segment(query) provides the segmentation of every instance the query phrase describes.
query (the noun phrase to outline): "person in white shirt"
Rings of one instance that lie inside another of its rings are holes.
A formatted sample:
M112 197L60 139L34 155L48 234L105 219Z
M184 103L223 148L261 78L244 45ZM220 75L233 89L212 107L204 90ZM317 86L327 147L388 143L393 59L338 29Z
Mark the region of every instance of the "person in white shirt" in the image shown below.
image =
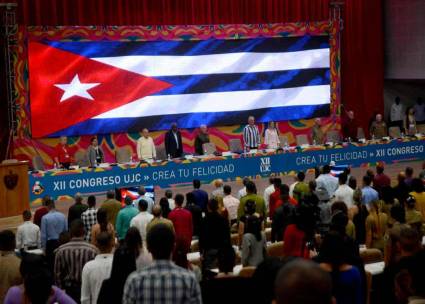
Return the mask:
M415 119L417 124L424 124L425 122L425 105L421 97L418 97L416 102L414 106L415 115Z
M229 220L231 224L231 225L237 222L237 212L240 202L237 198L233 197L231 194L232 189L229 185L225 185L223 188L224 194L223 202L224 206L227 210L229 215Z
M150 213L152 213L152 209L154 204L154 202L152 198L146 195L147 192L144 186L140 186L138 192L139 196L140 195L138 199L134 200L133 204L136 205L138 205L139 201L143 199L144 200L148 203L147 211Z
M113 259L113 255L112 253L114 246L114 239L111 233L107 232L100 232L96 238L96 243L100 253L95 258L95 259L88 262L84 265L82 272L81 301L82 304L93 304L97 303L98 295L104 280L110 277Z
M142 199L141 199L138 204L140 213L131 219L130 223L130 227L136 227L139 231L142 238L143 243L147 242L146 241L146 232L147 234L146 228L148 223L153 219L153 215L147 212L148 204L146 200Z
M31 222L31 218L32 216L30 210L25 210L22 215L23 217L24 223L18 227L16 235L16 249L24 249L28 250L41 248L40 229L39 227Z
M289 187L289 196L292 197L293 197L293 192L295 188L295 187L298 183L299 182L296 175L295 174L294 179L295 180Z
M239 200L243 197L247 195L246 186L246 184L251 180L247 177L245 177L242 182L243 182L244 187L239 190L237 194L237 199L239 199Z
M223 186L224 184L222 179L217 179L214 181L214 185L216 189L212 191L211 195L216 198L219 197L224 197L224 193Z
M165 197L167 198L169 205L170 210L173 210L175 207L175 202L173 198L173 194L171 190L166 190L165 193Z
M332 198L339 185L339 181L338 180L335 176L331 175L331 168L328 164L323 167L323 173L319 175L317 179L316 178L317 189L322 188L326 190L329 197L330 198Z
M339 186L335 192L335 196L334 201L341 201L345 203L349 211L353 206L354 202L353 203L353 198L354 190L349 187L346 183L347 183L347 176L345 173L341 173L338 178L339 182Z
M279 147L280 141L278 132L274 122L272 121L268 123L268 127L265 132L265 138L264 142L267 146L268 149L278 149Z
M268 211L270 199L270 195L275 192L274 179L276 178L272 177L269 177L269 185L264 191L263 197L266 205L266 208Z
M156 158L156 150L155 145L153 139L149 136L149 132L147 128L144 128L142 132L143 136L138 139L137 144L137 155L139 160L151 160Z
M393 126L397 126L401 129L399 130L403 130L403 129L404 108L400 101L400 97L397 96L395 99L395 102L392 104L390 113L390 117L391 125Z

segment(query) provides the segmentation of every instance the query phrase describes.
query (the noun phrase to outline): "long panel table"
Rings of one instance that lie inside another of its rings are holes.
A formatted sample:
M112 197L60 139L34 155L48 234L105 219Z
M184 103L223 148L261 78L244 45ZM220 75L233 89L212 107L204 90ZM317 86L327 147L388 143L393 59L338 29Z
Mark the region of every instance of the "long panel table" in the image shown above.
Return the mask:
M370 163L384 162L388 164L405 160L425 160L425 154L424 147L425 143L424 137L414 139L406 138L383 142L353 143L345 143L332 146L320 146L292 147L276 152L261 151L253 154L235 154L224 156L188 157L184 159L160 161L151 163L131 163L114 165L104 164L96 168L80 168L66 171L56 170L29 173L30 193L30 201L33 202L48 194L54 198L67 195L71 196L77 193L101 193L116 188L132 187L142 185L153 185L163 187L168 187L178 184L190 183L194 179L199 179L204 182L210 182L218 178L229 181L248 176L255 178L284 174L293 171L304 170L328 164L332 161L339 165L346 165L357 167Z

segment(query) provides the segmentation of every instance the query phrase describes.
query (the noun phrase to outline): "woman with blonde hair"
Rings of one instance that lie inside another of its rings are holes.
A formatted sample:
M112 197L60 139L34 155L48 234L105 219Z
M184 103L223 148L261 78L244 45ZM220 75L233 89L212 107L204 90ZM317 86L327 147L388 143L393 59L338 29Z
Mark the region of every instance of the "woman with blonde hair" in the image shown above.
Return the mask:
M268 127L265 131L265 137L264 142L268 149L278 149L279 147L280 141L278 131L276 127L275 122L271 121L268 123Z
M380 202L376 200L371 202L370 212L366 220L366 248L373 248L380 249L382 252L384 249L384 236L386 232L387 227L388 219L387 215L381 211Z

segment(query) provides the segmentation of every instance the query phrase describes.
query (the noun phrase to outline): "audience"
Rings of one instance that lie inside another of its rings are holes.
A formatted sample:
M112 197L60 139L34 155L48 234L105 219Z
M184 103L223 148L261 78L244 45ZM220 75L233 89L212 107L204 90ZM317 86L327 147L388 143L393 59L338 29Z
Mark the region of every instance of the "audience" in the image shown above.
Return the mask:
M404 181L407 186L411 189L413 178L414 172L413 168L408 166L408 167L405 168L405 179Z
M233 247L229 245L226 245L218 250L217 259L218 270L218 274L214 277L218 278L233 277L234 277L234 269L236 262L236 255L235 251Z
M381 192L384 187L388 187L391 186L391 179L385 174L384 173L384 168L383 164L378 164L376 167L376 174L374 177L373 182L373 186L378 193L382 193Z
M96 200L95 196L92 195L87 198L88 209L81 214L81 218L84 224L85 230L85 239L86 241L91 242L91 232L92 226L94 226L97 222L97 213L96 204Z
M334 200L337 201L341 201L345 203L348 209L352 209L354 202L353 203L353 198L354 190L348 185L347 184L347 176L344 172L338 176L338 178L339 186L335 192L335 196Z
M281 200L282 204L275 210L272 220L271 229L271 241L274 242L282 241L286 227L291 224L293 224L295 213L296 207L289 202L289 191L287 186L282 185L280 193L281 193Z
M379 200L379 196L377 191L371 187L372 180L371 176L367 175L366 174L363 178L362 196L362 203L365 204L368 209L368 211L371 207L370 206L372 202Z
M323 171L316 180L316 184L318 189L321 188L326 190L329 198L333 198L334 194L338 187L339 183L338 178L337 178L331 174L331 168L329 165L325 165L324 167L323 165Z
M133 202L131 198L132 197L127 196L124 200L125 206L118 213L116 221L116 230L117 236L120 241L124 239L127 232L130 226L130 224L133 218L139 213L138 209L133 206Z
M168 226L174 233L174 227L172 221L163 217L162 216L162 210L160 206L158 205L154 205L152 211L153 219L147 224L146 231L147 232L154 226L158 224L164 224Z
M421 213L423 218L425 219L425 198L424 185L423 181L419 178L414 178L412 181L411 186L412 192L410 192L410 195L413 196L416 202L416 209Z
M83 204L83 198L80 193L77 193L74 198L75 202L69 209L68 212L68 226L70 226L73 221L77 219L81 219L81 217L82 213L88 209L88 206Z
M270 176L268 180L269 181L269 185L265 188L263 195L264 200L267 208L269 207L270 199L271 194L275 192L275 188L274 183L275 177L271 176Z
M16 238L16 248L19 249L29 250L41 248L40 227L31 222L31 213L29 210L25 210L22 215L24 223L20 225L17 229Z
M147 203L147 211L148 213L152 213L152 209L154 204L154 202L152 198L146 195L147 192L144 186L140 186L138 190L139 198L134 201L134 205L138 205L141 200L145 200Z
M248 200L252 200L255 201L256 208L256 212L264 219L265 219L267 214L265 204L263 197L260 196L255 193L257 192L256 185L251 181L250 181L246 183L246 190L247 194L243 197L240 199L240 203L238 209L238 219L239 219L244 215L245 205Z
M115 198L115 191L113 190L109 190L106 195L106 200L102 203L101 208L102 208L107 211L107 216L108 222L110 222L114 227L116 223L116 218L121 208L121 203L117 200Z
M131 219L130 224L131 227L136 227L139 231L142 238L143 242L146 242L146 229L149 222L153 219L153 215L147 211L148 207L148 203L146 200L142 199L138 201L139 210L140 212L135 216Z
M151 264L152 262L152 257L143 243L139 230L135 227L130 227L128 230L123 243L134 255L136 259L136 265L137 271Z
M250 180L250 178L246 177L244 177L242 181L244 187L239 190L237 195L237 199L239 199L239 200L246 195L247 195L246 186L246 185Z
M167 198L169 205L170 210L173 210L175 207L175 203L173 197L172 199L173 195L172 191L168 189L168 190L165 191L165 197ZM163 207L162 205L161 207Z
M366 219L366 244L365 242L367 248L373 248L380 249L382 252L384 249L384 237L388 221L388 218L386 214L382 212L377 200L371 202L369 211L371 211Z
M4 230L0 232L0 301L2 303L9 288L14 285L20 284L22 281L22 277L20 271L19 272L21 262L19 258L16 256L14 251L16 246L15 237L12 231L8 230Z
M201 187L201 183L200 180L195 179L194 181L193 179L193 185L194 189L192 192L194 196L194 200L196 205L200 207L203 212L205 212L207 207L208 199L208 193L200 188Z
M222 197L220 198L224 197L224 188L223 190L224 183L222 179L216 179L214 182L214 184L215 190L212 191L211 196L215 198Z
M236 224L237 220L237 212L240 202L238 199L231 195L232 190L230 186L226 184L223 188L224 195L223 200L224 207L227 209L229 217L230 225Z
M393 188L393 192L395 196L396 199L400 202L404 202L407 198L409 194L410 190L410 188L405 182L406 176L404 172L400 172L397 176L397 181L398 181L397 185Z
M41 220L44 215L48 213L47 203L50 199L50 197L49 196L45 196L42 198L41 205L41 206L37 208L34 214L34 218L33 221L37 226L41 227Z
M166 198L168 197L162 197L159 202L159 206L160 206L162 211L162 215L164 218L168 218L168 216L172 209L170 208L170 204L168 199ZM174 199L173 202L174 204ZM174 210L174 207L173 208Z
M108 220L108 215L107 210L102 207L102 208L98 209L97 216L97 224L96 224L92 226L91 237L91 243L96 246L97 235L101 233L102 232L108 232L113 235L115 234L114 226Z
M72 222L70 227L71 239L68 243L62 245L57 249L55 254L54 275L56 286L62 289L77 302L79 302L81 297L82 271L87 262L92 260L97 256L98 252L97 248L84 240L85 231L83 222L79 219L77 219Z
M274 191L270 196L268 207L268 214L271 219L273 219L275 211L278 207L277 205L282 201L281 198L282 193L281 188L284 186L285 188L284 190L289 193L289 188L287 191L287 185L282 185L282 180L279 178L275 178L273 182L274 182L273 187L274 185Z
M397 204L392 207L390 211L390 215L392 220L392 224L387 231L386 236L386 242L384 252L384 261L386 266L391 265L396 262L400 259L400 249L398 245L400 238L402 228L410 227L406 224L405 211L404 207L400 204Z
M195 204L195 198L192 192L190 192L186 194L186 204L185 209L189 211L191 211L190 212L192 216L193 232L193 236L195 237L199 237L200 229L201 229L202 215L202 210L199 206Z
M189 252L193 235L194 228L192 218L191 212L183 208L184 198L183 194L177 194L175 197L175 201L176 207L169 213L169 218L173 223L176 238L178 239L178 242L182 242L186 247L187 252Z
M405 205L406 210L405 214L406 218L406 223L413 228L415 228L418 232L418 233L422 235L423 218L421 213L420 212L416 210L416 202L414 197L412 196L411 196L406 200Z
M154 260L153 264L137 272L133 272L128 278L124 286L123 299L123 304L138 303L202 303L200 287L194 274L187 270L177 266L170 260L175 244L175 234L166 225L158 224L151 229L147 235L148 250L152 253ZM154 288L155 292L151 292Z
M114 236L110 232L102 231L96 237L96 243L100 253L92 260L86 263L82 271L81 304L92 304L97 303L98 295L104 280L110 277L113 258L112 251L115 244Z
M299 173L298 171L297 178L298 182L295 186L293 190L293 198L298 202L305 198L304 197L308 195L310 191L309 185L304 181L305 179L305 173L301 171Z

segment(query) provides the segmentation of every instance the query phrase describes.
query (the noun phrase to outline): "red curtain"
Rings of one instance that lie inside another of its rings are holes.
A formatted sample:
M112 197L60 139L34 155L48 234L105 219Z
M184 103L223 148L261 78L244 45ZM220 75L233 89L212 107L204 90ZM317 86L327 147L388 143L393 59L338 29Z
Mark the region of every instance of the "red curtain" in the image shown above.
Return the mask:
M187 24L265 23L305 21L317 21L329 19L329 6L330 0L15 0L18 4L18 23L28 25L140 25ZM348 109L353 109L357 114L357 118L363 127L367 127L367 123L373 112L383 110L383 37L382 0L345 0L341 63L342 85L342 101ZM10 2L14 0L0 0L2 2Z

